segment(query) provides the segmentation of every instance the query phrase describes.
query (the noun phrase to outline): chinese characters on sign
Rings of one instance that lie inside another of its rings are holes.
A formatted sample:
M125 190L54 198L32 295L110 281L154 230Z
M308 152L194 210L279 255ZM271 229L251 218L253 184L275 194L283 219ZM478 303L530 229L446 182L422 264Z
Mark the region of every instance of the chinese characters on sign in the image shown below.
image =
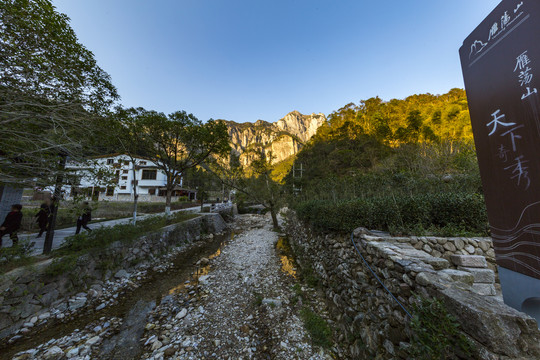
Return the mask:
M529 176L528 165L529 161L525 157L519 150L519 145L517 141L523 139L518 130L523 129L525 125L516 125L516 123L506 120L506 115L501 113L500 108L491 114L492 120L486 126L490 128L489 137L498 133L503 127L505 131L500 134L501 137L509 137L511 144L511 148L507 149L503 143L499 145L497 155L502 162L508 164L509 156L509 152L512 160L512 164L503 168L510 173L510 178L516 181L517 186L528 190L531 184L531 180ZM518 73L518 81L521 87L525 87L527 92L520 97L522 101L534 94L538 93L536 88L531 89L530 85L533 79L531 60L528 55L528 51L525 51L516 57L516 63L513 71Z
M537 93L537 89L534 87L532 91L530 86L525 86L530 84L533 78L532 69L528 66L531 62L527 53L529 51L525 51L516 58L516 64L514 72L519 71L518 75L518 79L521 87L526 87L527 93L522 95L521 99L523 100L532 95Z
M487 41L476 40L472 43L469 58L473 57L472 56L480 54L489 43L497 39L507 30L514 25L517 20L521 19L524 14L520 9L524 4L524 2L520 2L515 8L505 11L500 17L495 19L491 24L487 35Z
M460 52L477 154L493 243L499 266L540 280L540 155L540 84L539 80L540 72L540 1L526 0L521 1L503 0L491 14L478 26L464 42Z

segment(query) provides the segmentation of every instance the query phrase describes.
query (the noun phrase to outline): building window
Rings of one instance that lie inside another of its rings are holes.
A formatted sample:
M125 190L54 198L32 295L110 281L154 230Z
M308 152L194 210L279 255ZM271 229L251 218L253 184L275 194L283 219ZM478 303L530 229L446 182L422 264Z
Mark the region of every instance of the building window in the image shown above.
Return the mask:
M123 174L126 174L130 171L127 170L123 170Z
M120 186L121 191L122 190L126 190L126 186Z
M113 165L114 163L114 159L107 159L107 165Z
M129 166L130 162L129 160L125 160L123 161L124 165Z
M114 187L107 187L106 192L106 196L113 196L114 194Z
M143 166L141 165L147 165L147 162L145 161L140 161L139 164L139 165Z
M149 195L155 195L156 191L156 189L149 189L148 192Z
M121 180L127 180L128 177L127 176L123 176L122 175Z
M156 180L157 176L157 170L143 170L142 173L142 180Z

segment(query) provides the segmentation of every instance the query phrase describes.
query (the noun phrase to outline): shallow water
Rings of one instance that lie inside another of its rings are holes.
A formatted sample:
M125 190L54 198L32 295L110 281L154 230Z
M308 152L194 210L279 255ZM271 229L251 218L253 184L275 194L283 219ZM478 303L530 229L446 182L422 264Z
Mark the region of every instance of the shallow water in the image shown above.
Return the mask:
M120 332L104 342L100 359L106 359L125 358L126 353L130 354L129 358L136 358L141 351L139 340L144 331L146 323L146 315L166 297L172 294L186 291L187 280L191 284L196 283L201 276L209 273L210 265L199 268L195 264L199 259L206 257L210 259L220 256L222 247L234 236L233 232L225 235L215 236L213 240L199 247L194 247L180 254L171 262L175 265L164 273L150 272L148 278L136 289L123 295L117 304L106 308L100 311L81 315L63 323L52 324L39 332L32 334L30 338L20 340L14 344L0 349L1 359L11 359L16 353L36 347L54 338L59 338L71 334L74 330L83 328L88 324L102 318L119 317L124 319ZM123 357L116 355L121 353Z
M280 237L276 243L276 247L281 263L281 270L285 273L295 278L296 278L297 274L297 270L295 261L293 255L292 249L287 238L285 237Z

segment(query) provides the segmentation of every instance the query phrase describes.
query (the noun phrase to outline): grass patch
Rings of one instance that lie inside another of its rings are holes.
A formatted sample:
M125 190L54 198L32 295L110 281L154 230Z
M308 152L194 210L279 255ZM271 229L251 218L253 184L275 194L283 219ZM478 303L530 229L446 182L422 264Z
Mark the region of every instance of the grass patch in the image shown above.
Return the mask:
M64 245L53 252L53 256L57 257L76 253L81 254L94 249L103 249L115 241L130 242L148 233L155 231L172 224L179 223L196 217L199 215L183 212L179 212L169 216L158 216L138 221L136 225L128 224L119 224L112 227L104 227L95 229L89 233L86 232L66 238Z
M20 241L18 245L10 247L6 247L0 248L0 274L2 274L19 267L26 266L30 265L39 261L43 260L43 259L30 256L31 247L30 246L30 242L26 241Z
M258 307L262 305L263 299L264 299L262 295L258 293L256 293L253 301L254 305Z
M47 276L54 277L65 273L69 273L74 270L76 265L77 259L77 255L71 254L73 255L68 255L61 258L54 259L52 263L46 268L45 273Z
M133 213L133 202L113 202L101 201L92 205L94 208L92 212L92 217L99 220L91 222L93 223L131 217ZM76 222L77 216L75 210L75 205L71 204L67 202L63 202L58 210L56 225L56 229L61 229L76 226ZM22 210L23 214L23 218L21 226L21 231L30 232L37 232L39 229L34 216L39 210L39 206L24 206ZM140 202L138 205L138 214L152 214L164 212L165 208L165 203L158 203ZM173 202L171 205L171 210L177 210L197 206L197 203L185 202Z
M332 333L331 329L325 320L307 307L305 307L301 310L300 314L306 330L309 334L312 342L314 345L323 347L324 348L330 348L332 345Z

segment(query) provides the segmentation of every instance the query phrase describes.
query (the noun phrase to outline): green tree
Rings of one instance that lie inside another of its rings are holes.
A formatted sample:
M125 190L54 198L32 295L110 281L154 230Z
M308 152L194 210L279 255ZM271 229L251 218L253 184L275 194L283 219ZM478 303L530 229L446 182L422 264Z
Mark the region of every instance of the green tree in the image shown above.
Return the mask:
M51 251L61 186L66 178L66 163L69 159L82 160L94 147L99 128L95 126L118 97L108 75L97 64L92 53L79 43L66 15L58 13L49 0L6 0L0 2L0 124L4 135L0 147L0 183L15 183L19 185L46 185L55 184L55 201L44 247L45 254Z
M222 189L222 183L220 179L215 174L210 171L204 168L208 166L205 164L201 164L201 166L189 169L185 172L183 178L183 182L184 186L193 189L197 189L197 198L200 202L202 212L204 205L205 201L209 196L209 192L214 191L218 191Z
M181 178L186 171L202 164L212 156L222 156L230 152L229 138L226 125L224 123L212 120L203 123L192 114L188 114L184 111L178 111L167 116L162 113L139 108L129 110L137 113L136 118L137 125L143 132L142 137L143 141L152 144L152 148L142 155L156 163L159 168L165 173L167 179L166 188L166 213L170 212L171 197L174 190L180 183Z
M0 182L9 183L32 184L38 179L43 184L50 184L63 170L66 157L73 159L82 158L90 148L92 135L96 133L95 120L105 113L118 96L109 76L97 65L92 53L79 43L66 15L58 13L49 0L8 0L0 2L0 123L3 133L3 139L0 145Z

